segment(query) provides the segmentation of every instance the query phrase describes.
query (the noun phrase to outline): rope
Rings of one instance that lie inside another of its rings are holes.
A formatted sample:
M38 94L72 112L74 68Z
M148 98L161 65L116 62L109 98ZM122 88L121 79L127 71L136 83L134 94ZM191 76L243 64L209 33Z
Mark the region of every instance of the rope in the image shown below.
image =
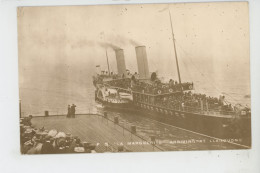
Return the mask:
M215 86L217 86L213 81L209 81L209 80L198 68L195 64L190 57L190 54L185 51L182 47L181 45L177 44L180 49L186 54L188 58L191 62L191 63L200 74L201 76L205 78L208 83L220 93L223 93ZM224 94L230 97L230 98L237 102L239 101L230 95L226 93Z

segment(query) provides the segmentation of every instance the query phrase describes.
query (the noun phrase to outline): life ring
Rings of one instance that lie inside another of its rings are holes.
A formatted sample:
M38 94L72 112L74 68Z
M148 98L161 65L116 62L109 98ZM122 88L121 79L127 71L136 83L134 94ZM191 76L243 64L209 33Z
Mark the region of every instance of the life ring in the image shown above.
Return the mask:
M192 90L193 86L192 88L192 85L189 85L189 89Z
M158 90L157 93L160 94L161 94L161 90Z
M169 92L172 93L173 91L172 87L171 89L170 87Z

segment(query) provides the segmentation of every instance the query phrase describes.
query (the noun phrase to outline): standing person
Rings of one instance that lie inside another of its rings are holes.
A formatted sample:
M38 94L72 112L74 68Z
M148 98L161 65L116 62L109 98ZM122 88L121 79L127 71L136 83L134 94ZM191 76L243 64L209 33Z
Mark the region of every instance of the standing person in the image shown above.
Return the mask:
M32 115L28 115L30 116L24 118L22 122L25 126L31 126L32 125L31 121L32 119Z
M67 118L70 118L71 116L71 107L72 106L68 105L68 109Z
M75 112L76 110L75 109L76 105L72 104L71 109L71 114L72 118L75 118Z

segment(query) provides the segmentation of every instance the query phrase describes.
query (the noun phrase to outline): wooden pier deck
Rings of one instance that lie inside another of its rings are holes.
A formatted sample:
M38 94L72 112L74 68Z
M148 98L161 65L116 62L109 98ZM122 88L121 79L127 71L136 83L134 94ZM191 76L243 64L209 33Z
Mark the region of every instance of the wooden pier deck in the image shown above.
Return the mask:
M97 145L96 150L98 152L117 152L119 144L123 144L125 149L129 151L138 152L161 151L163 150L157 146L152 145L150 141L141 137L135 135L128 131L129 127L124 128L114 123L113 121L105 119L103 116L92 114L94 115L76 115L76 118L66 118L66 116L60 116L38 117L34 117L32 120L32 124L37 128L43 127L48 130L55 129L66 133L70 133L74 136L78 136L82 142L89 142Z

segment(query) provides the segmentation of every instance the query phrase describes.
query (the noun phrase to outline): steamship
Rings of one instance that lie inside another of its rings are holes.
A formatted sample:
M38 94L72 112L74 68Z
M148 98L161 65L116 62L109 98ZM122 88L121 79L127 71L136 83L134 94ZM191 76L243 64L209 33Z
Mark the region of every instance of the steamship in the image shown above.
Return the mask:
M172 38L178 75L178 81L171 81L168 83L162 83L157 77L157 73L151 73L150 75L145 45L135 47L138 70L138 74L129 74L126 69L123 49L119 49L115 50L117 65L117 74L110 73L108 63L108 72L99 74L93 78L94 87L96 87L95 96L96 101L102 103L105 108L135 112L136 114L150 118L171 125L196 132L220 138L242 138L246 140L248 145L251 145L251 110L248 108L240 106L234 106L226 103L223 97L219 99L213 104L208 101L204 94L199 94L200 98L195 101L190 101L197 95L193 94L194 84L187 82L182 82L179 68L174 36L172 31ZM191 98L191 99L185 102L185 98Z

